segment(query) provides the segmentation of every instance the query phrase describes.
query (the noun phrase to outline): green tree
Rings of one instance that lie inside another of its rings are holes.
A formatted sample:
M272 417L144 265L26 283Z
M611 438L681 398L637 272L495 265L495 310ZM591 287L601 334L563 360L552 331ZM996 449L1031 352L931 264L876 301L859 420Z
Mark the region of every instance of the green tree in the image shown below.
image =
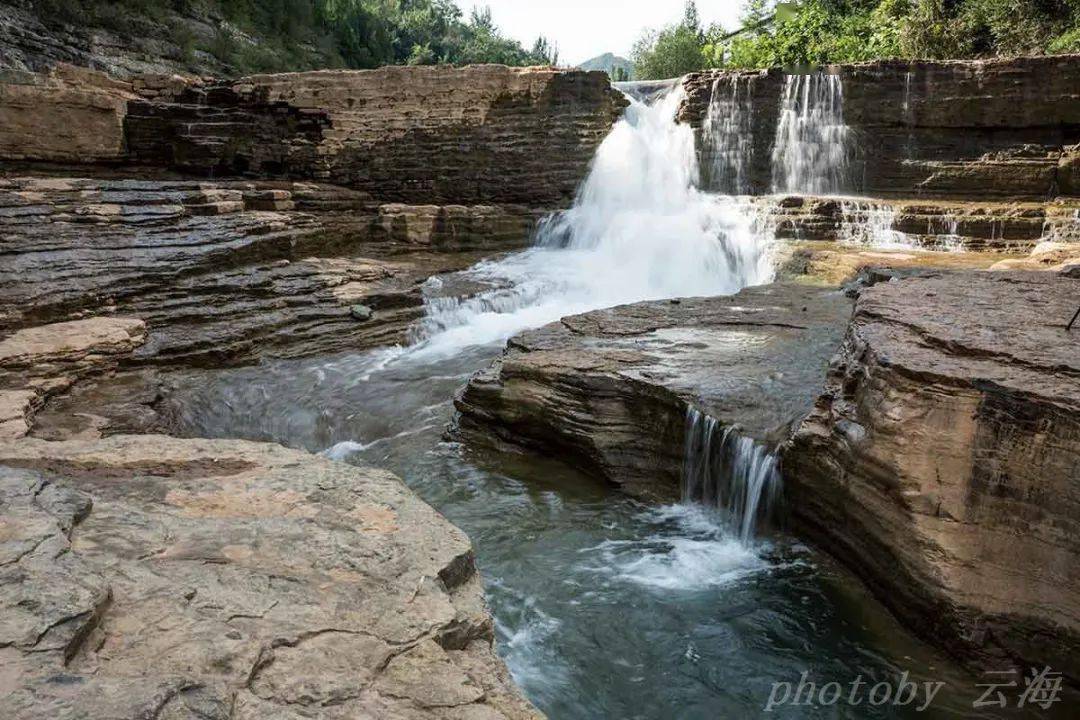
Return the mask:
M704 38L695 2L691 0L686 5L682 21L657 31L647 31L635 44L631 54L635 77L643 80L672 78L702 69L707 66L703 52Z

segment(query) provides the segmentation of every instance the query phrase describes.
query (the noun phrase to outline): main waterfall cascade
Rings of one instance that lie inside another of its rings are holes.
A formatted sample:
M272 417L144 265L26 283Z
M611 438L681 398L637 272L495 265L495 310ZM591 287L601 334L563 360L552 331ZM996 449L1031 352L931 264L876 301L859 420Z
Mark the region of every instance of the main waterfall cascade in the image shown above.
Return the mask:
M774 274L771 260L774 237L769 202L750 202L753 160L753 75L736 74L716 77L701 134L701 168L692 128L675 120L685 94L681 83L655 83L625 88L630 105L599 148L572 207L540 222L531 249L477 265L460 276L471 285L486 288L463 297L443 293L440 279L426 286L426 315L414 332L412 352L444 357L466 347L497 343L524 329L540 326L564 316L632 302L687 296L731 294L747 286L769 282ZM844 122L842 77L837 74L788 75L780 98L779 117L771 155L772 192L837 196L853 189L853 135ZM840 196L844 214L839 240L883 248L915 247L921 243L893 229L895 211L887 204ZM940 236L936 245L959 248L955 235ZM703 192L702 186L716 188L724 194Z
M630 105L600 147L572 208L549 217L539 225L532 249L498 260L481 263L467 271L467 278L492 288L461 300L439 296L439 286L429 287L431 297L417 335L415 353L451 354L464 347L495 343L527 328L540 326L565 316L632 302L678 297L732 294L747 286L769 282L773 276L769 236L761 231L759 212L745 199L706 193L699 189L699 168L692 128L675 120L684 95L680 84L650 103L628 95Z
M700 502L708 507L714 507L724 513L744 544L752 542L760 521L773 518L779 506L782 486L776 456L751 438L740 435L735 428L723 425L716 419L691 406L687 410L685 429L682 498L686 501Z

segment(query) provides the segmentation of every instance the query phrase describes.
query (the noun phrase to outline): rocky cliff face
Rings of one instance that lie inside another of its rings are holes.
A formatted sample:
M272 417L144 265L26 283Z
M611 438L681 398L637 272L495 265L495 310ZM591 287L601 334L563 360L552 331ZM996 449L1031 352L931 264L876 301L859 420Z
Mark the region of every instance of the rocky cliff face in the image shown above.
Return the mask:
M140 318L149 325L149 340L130 361L200 363L249 362L264 354L300 355L400 341L408 324L422 313L421 282L433 273L465 267L481 253L522 247L542 213L567 201L620 107L603 74L503 68L392 68L367 72L321 72L250 78L231 86L187 78L143 75L123 83L80 68L60 67L44 75L17 73L0 82L0 158L7 163L0 185L0 247L14 271L0 277L0 327L7 330L115 313ZM267 180L273 176L320 178L320 182ZM248 176L252 179L192 180L195 176ZM406 199L415 204L387 203L386 198Z
M818 542L865 579L878 596L915 629L962 654L1043 664L1080 678L1080 612L1076 555L1080 548L1080 371L1077 332L1064 329L1080 298L1079 281L1051 273L931 273L925 276L878 284L862 292L840 353L833 363L824 393L783 454L793 524L797 533Z
M93 163L116 162L125 158L126 148L123 123L129 101L135 98L130 84L113 80L101 74L70 66L61 66L43 74L13 71L0 71L0 161L51 161L69 163Z
M2 705L7 718L165 717L238 718L334 717L539 719L539 715L519 695L492 649L493 633L468 539L387 472L350 467L276 446L232 441L181 440L142 435L89 443L50 443L28 440L0 445L0 636L4 673Z
M838 76L842 84L843 120L852 133L852 161L846 190L877 197L954 197L969 200L1000 198L1033 198L1077 194L1077 147L1080 142L1080 80L1075 72L1076 57L1063 56L963 62L880 62L826 67L824 71ZM755 73L706 72L688 76L684 83L687 95L680 117L700 129L705 124L711 102L725 100L754 117L744 142L753 150L749 186L758 194L772 188L771 164L780 106L788 78L777 69ZM704 167L714 162L708 143L701 143Z
M194 174L199 177L243 176L314 180L365 191L377 199L426 204L515 204L551 208L568 204L595 151L626 103L610 86L605 73L497 66L443 67L390 67L368 71L325 71L255 76L230 84L156 75L136 77L128 83L89 71L63 65L45 74L10 72L0 78L0 161L52 161L76 166L111 161Z
M129 150L136 159L160 160L171 166L200 173L244 172L316 179L367 191L377 198L414 203L522 203L540 207L568 204L595 150L624 106L623 97L610 88L605 73L496 66L472 66L460 69L441 67L387 67L370 71L324 71L248 77L228 86L202 86L179 95L173 103L133 103L127 119Z

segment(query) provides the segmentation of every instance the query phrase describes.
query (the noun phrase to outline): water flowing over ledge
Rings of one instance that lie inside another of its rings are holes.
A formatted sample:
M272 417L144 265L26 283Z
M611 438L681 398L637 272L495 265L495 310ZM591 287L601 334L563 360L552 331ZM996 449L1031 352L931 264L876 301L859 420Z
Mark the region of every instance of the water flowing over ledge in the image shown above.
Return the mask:
M850 160L851 146L850 131L843 119L843 85L840 75L813 73L805 75L790 75L786 77L772 157L773 191L781 193L836 194L850 189Z
M630 94L630 106L600 147L572 208L543 220L537 231L533 248L502 259L481 263L462 276L488 288L462 298L434 297L416 336L418 353L447 354L468 346L499 342L524 329L539 326L566 316L631 302L689 296L725 295L772 280L771 235L763 230L757 208L744 199L701 192L693 129L675 119L684 97L681 85L645 95L645 102Z
M698 502L721 511L744 544L750 544L755 537L759 525L774 520L782 499L782 483L775 454L753 439L741 435L733 426L726 426L691 405L687 409L683 468L682 495L684 501Z

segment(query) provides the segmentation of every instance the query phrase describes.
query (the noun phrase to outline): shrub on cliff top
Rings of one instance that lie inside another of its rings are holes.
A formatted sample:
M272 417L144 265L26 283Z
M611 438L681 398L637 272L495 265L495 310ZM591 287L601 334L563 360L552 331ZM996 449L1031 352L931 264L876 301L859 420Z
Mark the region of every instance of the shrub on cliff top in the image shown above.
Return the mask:
M746 0L739 30L732 32L716 26L691 32L684 22L658 31L647 31L634 48L635 74L645 80L669 77L705 67L756 68L775 66L801 66L891 58L925 58L946 59L1080 51L1080 0L801 0L777 3L773 0ZM691 0L686 12L698 16ZM698 40L697 57L692 46L695 36Z

